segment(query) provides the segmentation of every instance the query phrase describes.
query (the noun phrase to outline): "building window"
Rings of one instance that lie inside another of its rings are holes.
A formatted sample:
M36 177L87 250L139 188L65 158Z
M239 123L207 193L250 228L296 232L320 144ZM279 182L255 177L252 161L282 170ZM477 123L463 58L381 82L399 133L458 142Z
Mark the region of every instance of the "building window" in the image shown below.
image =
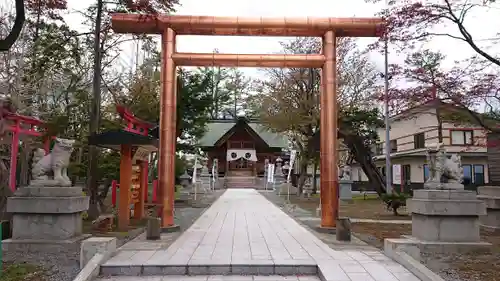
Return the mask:
M484 166L485 165L473 165L473 171L474 175L473 180L474 178L474 183L478 185L482 185L485 183Z
M246 142L242 142L242 148L247 149L253 149L254 147L254 143L252 142L244 141Z
M470 165L462 165L463 171L463 184L465 185L469 185L473 183L472 172L472 166Z
M425 133L419 133L414 135L414 149L416 149L425 148Z
M402 165L402 185L409 186L411 185L411 165Z
M375 144L375 152L374 150L375 155L382 155L383 153L383 143L379 143Z
M230 141L229 144L229 148L232 149L241 149L242 147L242 143L239 141Z
M473 143L473 131L471 130L452 130L450 131L451 137L451 144L454 145L472 145Z
M429 179L430 173L430 172L428 164L424 164L423 167L424 178L424 182L425 182Z
M390 144L391 153L397 152L397 140L392 140L391 139Z

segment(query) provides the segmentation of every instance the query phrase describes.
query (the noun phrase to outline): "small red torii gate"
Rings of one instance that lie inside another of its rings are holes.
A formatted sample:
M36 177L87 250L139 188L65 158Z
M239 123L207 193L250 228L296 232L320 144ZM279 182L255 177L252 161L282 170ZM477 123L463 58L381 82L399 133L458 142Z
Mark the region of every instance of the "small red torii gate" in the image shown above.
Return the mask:
M14 113L6 113L3 117L10 123L7 128L7 131L12 133L11 144L10 168L9 171L9 186L12 191L16 190L17 161L17 155L19 151L19 143L21 135L25 135L37 137L42 137L45 133L39 129L45 127L45 123L37 118L25 116ZM44 141L44 149L47 154L50 149L51 136Z
M117 105L116 109L121 118L127 123L123 130L136 134L145 136L149 136L149 132L155 125L138 118L135 115L122 105ZM138 199L136 203L134 203L134 218L139 219L144 217L145 202L147 197L148 189L148 160L143 157L140 161L139 165L140 169L140 185ZM122 144L120 148L121 157L120 162L120 186L132 186L132 160L133 162L132 148L132 144ZM120 228L124 228L128 225L129 215L130 217L129 208L131 197L131 195L128 189L121 188L121 191L119 195L118 212L118 219Z

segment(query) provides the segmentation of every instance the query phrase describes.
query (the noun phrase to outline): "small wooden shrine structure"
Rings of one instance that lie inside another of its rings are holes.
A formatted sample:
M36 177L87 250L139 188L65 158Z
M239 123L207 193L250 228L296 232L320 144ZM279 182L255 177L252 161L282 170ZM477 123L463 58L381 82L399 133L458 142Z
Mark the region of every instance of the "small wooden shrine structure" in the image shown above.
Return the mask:
M125 128L112 130L89 136L89 144L101 147L120 151L121 156L120 167L120 176L119 183L120 189L118 201L118 225L119 229L126 230L130 222L130 209L132 203L133 205L133 215L134 219L140 219L145 217L145 202L148 186L148 166L149 156L151 152L157 151L158 144L158 140L150 135L150 130L156 125L151 123L141 120L133 115L129 110L122 106L117 106L117 111L122 119L126 122Z

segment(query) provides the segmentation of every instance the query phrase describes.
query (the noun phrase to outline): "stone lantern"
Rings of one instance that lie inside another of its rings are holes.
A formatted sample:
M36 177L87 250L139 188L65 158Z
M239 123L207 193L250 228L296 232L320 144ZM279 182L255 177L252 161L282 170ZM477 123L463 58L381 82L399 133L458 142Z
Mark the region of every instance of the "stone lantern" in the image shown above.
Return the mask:
M180 181L180 184L184 187L182 188L187 188L191 186L191 178L187 173L185 170L184 173L179 177Z

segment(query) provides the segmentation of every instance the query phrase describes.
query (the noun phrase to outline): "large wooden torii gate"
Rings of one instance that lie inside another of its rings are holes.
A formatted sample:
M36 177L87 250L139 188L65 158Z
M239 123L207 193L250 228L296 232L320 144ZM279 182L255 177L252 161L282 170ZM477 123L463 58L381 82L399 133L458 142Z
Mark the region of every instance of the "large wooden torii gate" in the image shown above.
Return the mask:
M174 200L174 175L176 136L176 66L212 66L235 67L322 68L321 82L320 149L321 226L327 228L335 227L338 210L337 130L338 126L336 55L336 37L374 37L379 36L384 24L381 18L252 18L168 15L113 14L112 19L112 28L117 33L162 34L161 88L160 107L160 135L158 172L160 197L163 203L162 226L166 228L174 226L173 210ZM292 54L274 55L238 54L216 54L182 53L176 52L176 35L216 35L251 36L296 36L319 37L323 39L322 54Z

